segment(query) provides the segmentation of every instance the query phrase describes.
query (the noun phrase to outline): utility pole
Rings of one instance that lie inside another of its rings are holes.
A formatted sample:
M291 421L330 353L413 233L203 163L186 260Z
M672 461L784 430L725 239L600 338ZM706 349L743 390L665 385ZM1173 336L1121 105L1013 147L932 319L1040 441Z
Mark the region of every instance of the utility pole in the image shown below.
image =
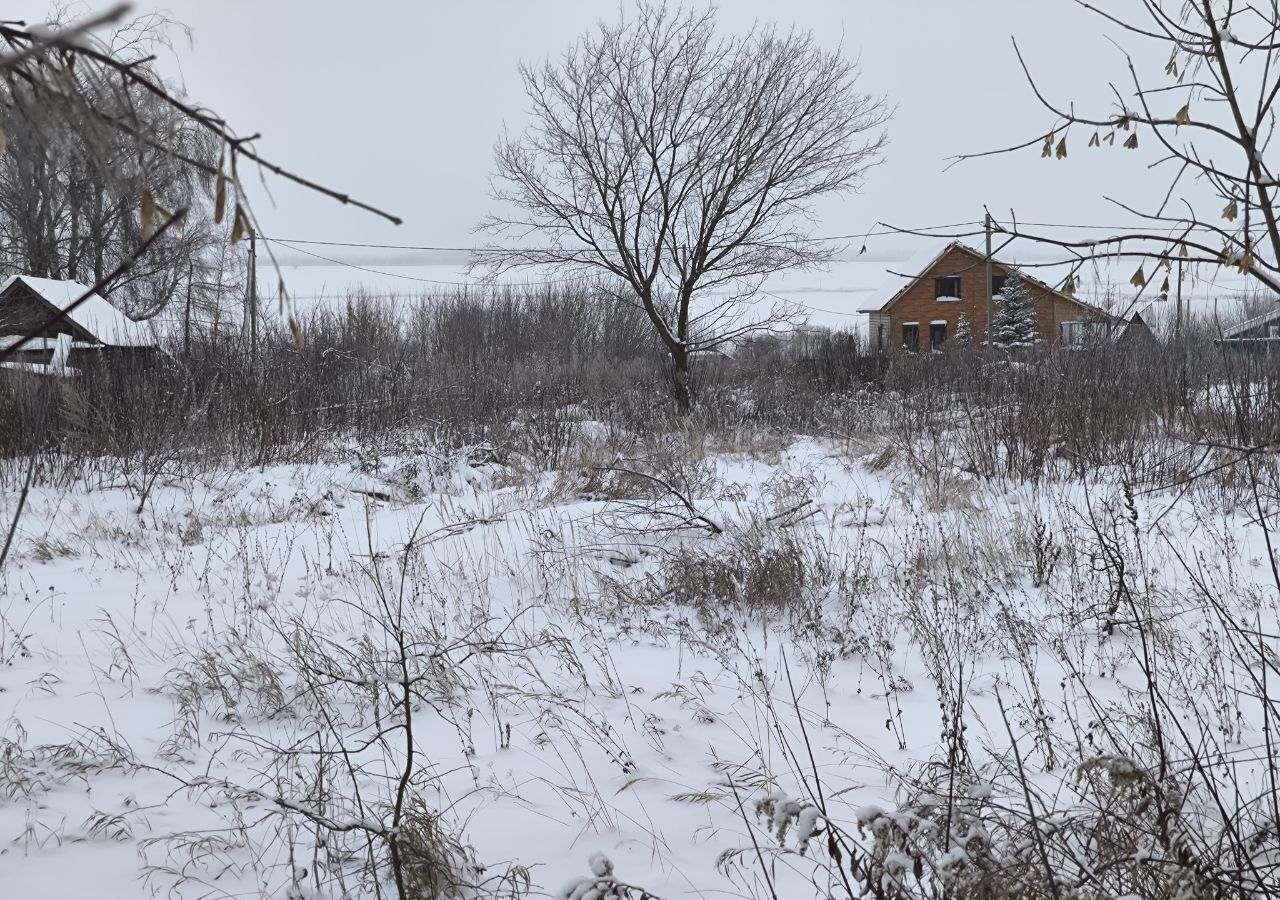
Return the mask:
M994 355L994 348L992 338L992 306L993 284L992 249L992 221L989 211L984 210L985 242L985 274L986 296L986 342L989 355Z
M1180 340L1182 333L1183 308L1182 299L1183 262L1179 257L1178 266L1176 292L1175 340Z
M1190 343L1183 330L1183 307L1182 296L1183 274L1183 262L1180 256L1178 266L1177 300L1178 306L1178 329L1181 340L1182 372L1182 377L1184 385L1184 393L1186 390L1187 369L1189 365ZM1189 309L1186 318L1190 320Z
M190 360L190 337L191 315L192 289L194 265L190 262L189 267L188 281L186 293L186 297L184 321L184 359Z
M250 228L249 270L248 274L251 356L255 364L257 358L258 332L258 302L256 276L256 232Z

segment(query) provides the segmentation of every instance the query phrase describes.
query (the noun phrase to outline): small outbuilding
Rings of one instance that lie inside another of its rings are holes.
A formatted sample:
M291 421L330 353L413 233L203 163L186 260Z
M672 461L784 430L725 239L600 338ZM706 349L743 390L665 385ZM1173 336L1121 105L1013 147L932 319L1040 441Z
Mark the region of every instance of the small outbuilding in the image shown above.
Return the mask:
M1115 335L1115 343L1119 346L1136 350L1157 348L1161 345L1154 333L1142 316L1140 312L1134 312L1119 328Z
M158 350L158 340L149 325L133 321L103 297L77 282L16 275L6 279L0 289L0 351L15 346L28 336L35 336L1 366L36 372L66 373L68 360L114 356L150 356Z
M1226 346L1257 348L1270 351L1280 345L1280 306L1262 314L1222 329L1219 342Z

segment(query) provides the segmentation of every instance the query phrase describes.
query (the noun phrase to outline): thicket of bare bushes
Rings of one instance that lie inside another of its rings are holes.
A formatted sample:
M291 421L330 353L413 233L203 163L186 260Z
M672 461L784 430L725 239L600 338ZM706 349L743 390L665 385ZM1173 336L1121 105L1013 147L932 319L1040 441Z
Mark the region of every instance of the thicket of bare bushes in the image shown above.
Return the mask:
M100 458L160 454L202 465L310 461L350 441L374 442L425 428L444 440L505 440L515 421L546 437L570 419L599 418L641 432L668 415L661 351L641 311L593 295L586 287L477 290L413 299L353 295L336 307L314 311L305 321L306 345L299 349L286 329L268 330L256 353L238 336L198 330L172 341L161 358L104 362L76 359L84 377L56 382L13 376L0 380L0 416L14 425L0 436L0 457L13 460L39 449L41 478L74 478L93 472ZM751 360L768 360L769 384L759 390L742 386L754 399L749 418L777 418L792 407L794 380L783 376L801 354L824 360L829 370L802 376L850 385L847 362L858 358L848 341L812 336L796 344L744 351ZM710 414L722 416L726 402L743 407L737 379L752 368L724 358L710 360L697 372ZM799 427L799 419L786 413L786 426Z
M662 352L641 311L594 295L587 286L560 286L522 289L479 289L411 300L359 295L309 315L302 349L284 327L269 331L255 353L238 336L197 330L156 359L91 364L82 378L56 382L11 376L0 381L0 416L13 425L0 434L0 458L17 461L37 448L39 480L93 476L108 458L144 461L146 468L313 461L352 443L394 441L423 428L445 442L488 442L532 455L548 468L557 468L580 420L602 421L616 434L644 434L670 425ZM1170 483L1201 465L1266 446L1280 434L1280 359L1263 353L1225 351L1204 334L1175 345L1141 348L1107 345L1088 350L1046 349L993 358L978 349L896 357L891 361L864 355L854 335L819 331L749 339L725 355L706 359L694 374L698 402L692 424L726 436L745 431L849 437L872 432L893 437L893 452L915 460L934 489L956 474L1034 480L1081 476L1100 466L1117 467L1124 480L1140 485Z

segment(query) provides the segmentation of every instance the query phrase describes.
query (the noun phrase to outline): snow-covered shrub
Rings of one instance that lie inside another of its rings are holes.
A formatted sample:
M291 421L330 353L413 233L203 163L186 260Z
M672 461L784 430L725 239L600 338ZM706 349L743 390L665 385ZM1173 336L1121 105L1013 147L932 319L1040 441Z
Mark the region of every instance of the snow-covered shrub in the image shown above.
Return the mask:
M1280 897L1280 854L1274 853L1275 831L1244 832L1245 842L1238 844L1216 814L1215 801L1205 796L1195 801L1186 780L1172 773L1164 780L1137 760L1101 754L1084 760L1075 769L1075 778L1046 792L1012 762L998 773L994 784L938 764L928 777L910 782L907 801L889 813L874 807L859 811L853 824L862 837L863 853L855 869L859 881L875 896L917 900L940 898L1034 898L1038 900L1073 898L1130 898L1134 900L1207 900L1229 896Z
M782 528L764 521L735 526L716 538L667 550L655 570L641 581L628 577L609 578L605 585L621 610L632 611L674 605L673 615L681 617L694 612L700 637L733 643L744 624L764 622L784 627L794 638L797 652L817 666L819 676L824 682L836 660L866 652L874 640L868 632L870 620L864 615L874 583L866 570L867 560L858 552L835 551L808 521Z
M288 686L285 682L281 662L250 642L243 634L230 630L218 640L183 651L166 677L164 690L175 702L178 713L170 753L177 756L179 747L200 742L202 716L207 716L224 725L240 723L247 717L264 720L295 715Z
M48 822L38 824L40 817L34 812L45 809L48 795L73 787L86 794L92 780L107 773L134 774L139 768L131 750L111 738L104 729L85 729L83 734L63 743L33 744L25 728L15 717L0 724L0 812L10 811L14 802L26 805L29 811L24 833L11 839L12 844L43 844L51 833L60 834L65 822L54 830ZM127 823L110 823L91 816L83 827L92 837L108 831L116 835Z
M773 790L757 801L755 808L756 815L768 825L769 830L780 845L786 846L793 844L796 852L803 856L808 852L810 840L819 832L823 817L819 808L811 802L792 798L780 790Z
M482 880L484 870L472 851L442 825L440 817L415 796L406 805L398 832L393 838L396 848L396 861L400 868L399 879L405 891L406 898L458 898L472 896L471 889Z
M718 621L726 609L749 611L765 616L797 610L809 595L809 587L824 582L831 573L822 571L820 549L802 544L793 532L753 527L727 535L728 540L712 546L680 549L663 566L660 578L663 585L660 595L679 605L698 609L705 618Z
M661 498L666 491L661 482L653 476L630 469L615 466L611 459L604 464L586 467L561 473L564 484L561 489L570 491L574 498L593 501L652 501ZM709 467L703 467L693 484L705 483L704 476L711 475Z
M591 854L588 863L591 875L576 877L567 882L553 895L555 900L659 900L655 896L641 888L619 881L614 874L614 865L611 859L599 851Z
M362 461L361 467L364 478L357 476L349 488L359 493L413 502L435 493L460 494L484 488L490 483L490 472L498 457L495 449L486 443L449 446L421 444L389 457L379 455Z

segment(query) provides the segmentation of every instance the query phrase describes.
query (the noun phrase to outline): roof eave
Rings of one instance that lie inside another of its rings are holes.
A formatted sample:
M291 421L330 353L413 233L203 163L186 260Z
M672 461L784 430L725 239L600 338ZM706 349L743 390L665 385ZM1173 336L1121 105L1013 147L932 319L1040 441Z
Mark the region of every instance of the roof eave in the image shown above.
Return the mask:
M944 257L954 249L961 248L972 253L974 251L957 239L946 244L916 275L908 275L904 273L895 273L890 270L890 274L900 274L907 278L906 283L887 301L878 309L870 312L888 312L891 306L895 303L910 289L923 279L926 273L939 263Z
M4 296L16 283L21 282L23 288L56 316L51 324L64 323L81 339L107 347L118 348L154 348L159 346L158 340L138 335L132 338L127 337L122 340L116 335L100 335L91 330L47 297L28 280L30 276L19 274L9 277L0 289L0 297ZM92 290L81 285L76 286L99 298L103 302L110 304L106 299ZM119 316L133 325L139 324L125 316L121 311L115 310Z
M0 290L0 297L4 297L15 284L19 285L55 316L44 327L65 322L73 330L73 334L81 339L99 343L104 343L101 339L71 317L32 285L28 281L26 276L20 274L11 277Z

